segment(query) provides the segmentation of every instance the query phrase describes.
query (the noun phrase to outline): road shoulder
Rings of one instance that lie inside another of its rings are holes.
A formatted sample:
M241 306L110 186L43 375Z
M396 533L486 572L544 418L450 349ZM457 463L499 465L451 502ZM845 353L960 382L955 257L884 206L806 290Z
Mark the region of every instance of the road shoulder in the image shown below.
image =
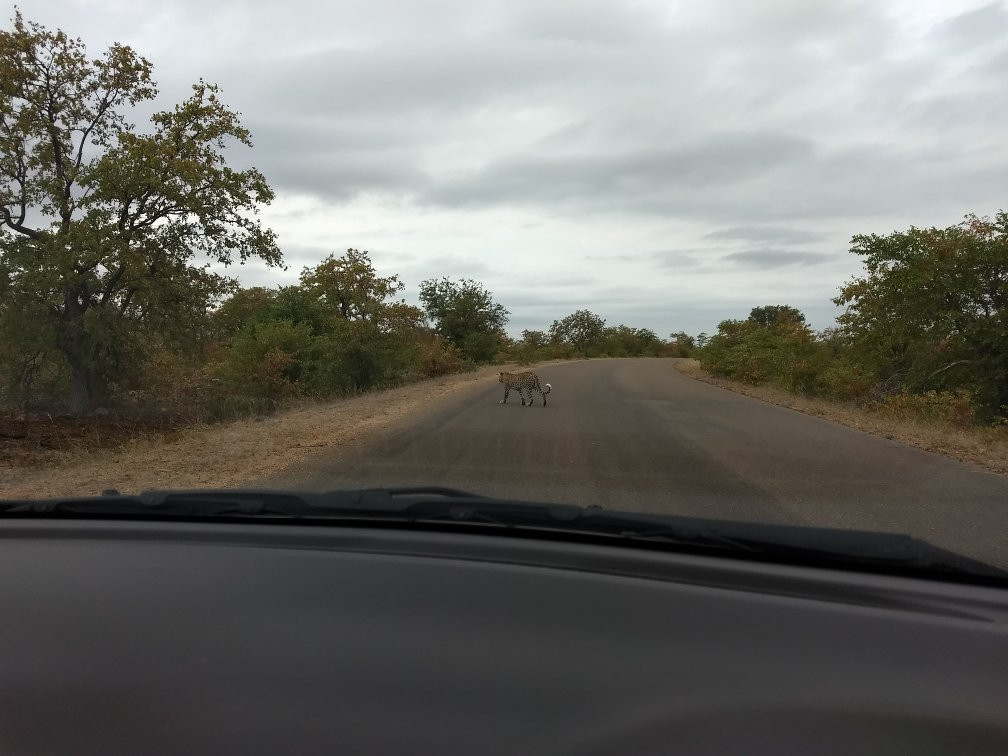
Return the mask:
M733 392L809 415L930 452L964 463L978 470L1008 476L1008 445L1003 440L986 438L983 429L972 431L897 420L871 413L852 404L799 396L768 386L755 386L710 375L701 368L697 359L674 358L675 369L687 377Z
M54 465L41 467L13 467L0 471L0 498L37 498L76 495L95 495L111 487L127 494L147 489L240 487L296 464L321 450L331 451L362 442L422 408L472 386L496 379L497 372L510 366L488 366L473 372L453 375L335 401L314 403L267 417L185 429L165 439L136 440L120 448L103 450Z

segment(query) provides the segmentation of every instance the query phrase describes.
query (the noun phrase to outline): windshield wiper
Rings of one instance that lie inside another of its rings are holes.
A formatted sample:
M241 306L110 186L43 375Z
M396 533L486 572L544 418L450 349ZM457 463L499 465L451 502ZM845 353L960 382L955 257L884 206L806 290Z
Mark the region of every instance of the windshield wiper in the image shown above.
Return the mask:
M245 517L282 517L295 518L310 517L379 516L384 513L397 514L415 498L442 497L480 501L482 497L454 489L438 487L414 487L394 489L367 489L329 492L324 494L278 491L232 490L152 490L133 495L123 495L111 489L100 496L70 497L35 500L0 500L0 516L42 516L46 515L113 516L212 517L232 516Z
M296 518L388 520L413 523L448 523L588 533L596 535L746 551L758 549L708 529L670 522L668 517L613 512L598 507L497 500L455 489L440 487L411 487L306 493L229 490L181 491L149 491L130 496L110 491L103 496L41 500L0 501L0 515L40 516L51 515L94 517L158 516L163 517L227 517Z
M109 490L103 496L33 500L0 501L0 518L35 517L298 520L349 524L355 522L444 527L459 526L513 534L588 536L629 544L652 544L703 553L716 552L748 558L865 568L880 567L935 574L1008 578L1008 573L906 535L812 527L740 522L616 511L603 508L494 499L451 488L437 487L409 487L334 491L322 493L238 490L149 491L127 496Z

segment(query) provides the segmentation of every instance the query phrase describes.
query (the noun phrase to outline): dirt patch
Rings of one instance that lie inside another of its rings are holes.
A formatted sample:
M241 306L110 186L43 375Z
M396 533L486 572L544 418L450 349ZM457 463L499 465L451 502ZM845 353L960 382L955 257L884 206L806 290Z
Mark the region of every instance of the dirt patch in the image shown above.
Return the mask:
M0 471L0 498L30 498L93 494L112 487L126 494L146 489L239 487L287 467L322 448L333 448L355 443L435 399L484 381L496 380L497 372L514 366L490 366L474 372L434 379L390 390L372 393L333 402L312 404L260 419L178 429L120 428L113 448L96 449L90 440L94 433L109 433L113 421L87 419L55 426L62 430L43 431L44 424L39 418L23 426L11 423L11 435L32 433L38 444L57 445L50 456L34 457L30 466L19 462L16 453L4 458ZM13 446L30 449L26 436L9 439Z
M0 412L0 467L49 467L70 461L103 448L117 448L133 439L163 438L176 432L183 426L181 422L165 419L141 419L117 417L109 414L90 417L78 417L40 413L24 413Z
M999 429L987 428L964 429L948 425L891 418L848 403L798 396L770 386L755 386L710 375L693 359L678 359L673 363L678 371L690 377L725 389L804 413L832 421L861 431L893 440L963 462L984 471L1008 475L1008 435Z

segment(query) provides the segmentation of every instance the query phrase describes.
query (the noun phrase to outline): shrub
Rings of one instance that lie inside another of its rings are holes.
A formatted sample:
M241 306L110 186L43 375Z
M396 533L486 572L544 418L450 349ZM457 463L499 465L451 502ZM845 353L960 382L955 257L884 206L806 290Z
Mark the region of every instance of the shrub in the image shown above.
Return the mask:
M840 359L834 359L825 365L816 378L816 393L831 399L846 401L856 399L865 396L875 382L875 376L869 368L856 362Z
M960 390L954 391L938 391L933 390L921 393L901 393L883 398L872 406L875 411L888 416L904 420L921 420L927 422L952 425L961 428L968 428L974 425L975 416L971 401L972 397L968 392Z
M432 378L459 372L462 368L461 360L458 351L450 344L437 337L418 343L413 358L413 367L414 375L419 378Z
M318 347L309 327L302 323L295 324L288 320L275 320L250 324L239 332L212 371L225 387L225 393L278 400L297 395L301 392L300 382L308 378L313 368Z

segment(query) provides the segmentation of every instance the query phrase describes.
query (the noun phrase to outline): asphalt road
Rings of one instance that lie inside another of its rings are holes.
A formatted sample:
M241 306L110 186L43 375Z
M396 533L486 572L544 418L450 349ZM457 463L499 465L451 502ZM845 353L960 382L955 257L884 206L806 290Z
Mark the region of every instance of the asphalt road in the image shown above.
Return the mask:
M514 394L502 407L503 385L483 380L419 411L384 434L357 448L321 454L260 484L313 490L421 484L451 486L487 495L542 501L601 505L607 508L742 520L814 525L906 533L987 562L1008 567L1008 478L977 471L955 461L699 382L677 372L669 359L633 359L563 363L540 369L541 378L554 386L546 406L523 407Z

